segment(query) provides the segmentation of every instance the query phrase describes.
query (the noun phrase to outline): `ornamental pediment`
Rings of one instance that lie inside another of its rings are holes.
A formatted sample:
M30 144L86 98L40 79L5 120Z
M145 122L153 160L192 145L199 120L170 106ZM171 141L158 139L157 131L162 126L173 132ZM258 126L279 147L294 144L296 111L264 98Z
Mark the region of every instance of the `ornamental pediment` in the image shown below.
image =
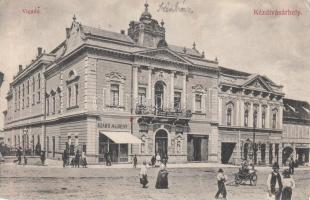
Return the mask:
M140 56L150 57L156 59L164 60L168 61L177 62L183 63L190 64L186 59L170 50L166 48L162 48L160 49L156 49L143 51L137 52L136 51L135 55Z
M243 86L243 87L251 89L263 91L272 92L272 90L270 86L269 86L259 75L257 76L251 80L247 81Z

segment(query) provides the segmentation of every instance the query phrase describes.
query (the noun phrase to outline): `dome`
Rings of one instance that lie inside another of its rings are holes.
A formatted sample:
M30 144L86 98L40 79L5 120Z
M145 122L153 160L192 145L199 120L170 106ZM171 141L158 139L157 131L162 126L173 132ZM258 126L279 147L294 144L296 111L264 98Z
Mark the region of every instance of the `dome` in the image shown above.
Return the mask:
M152 16L148 11L148 3L145 3L144 6L145 6L145 10L144 11L141 15L140 20L147 19L151 19L152 17Z

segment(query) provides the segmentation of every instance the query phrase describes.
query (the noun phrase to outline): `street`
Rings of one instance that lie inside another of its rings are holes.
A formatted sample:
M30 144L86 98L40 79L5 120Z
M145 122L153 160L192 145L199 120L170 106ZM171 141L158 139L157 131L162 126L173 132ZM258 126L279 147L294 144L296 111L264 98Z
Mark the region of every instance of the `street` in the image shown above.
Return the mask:
M196 168L168 168L169 174L169 189L161 190L155 189L155 185L158 168L152 168L148 169L149 186L146 190L140 186L138 174L140 169L127 168L123 169L113 168L98 168L91 166L88 168L65 168L45 166L18 166L14 164L2 164L0 167L0 198L11 199L91 199L154 199L158 200L167 199L195 199L199 200L213 199L217 189L216 180L216 175L218 168L214 167ZM258 179L257 186L243 185L237 186L233 183L228 183L227 187L228 199L233 200L265 199L266 195L266 184L267 176L271 169L267 168L257 168ZM295 200L303 200L308 199L310 195L310 191L307 189L310 183L310 174L308 169L297 169L294 178L296 182L296 187L294 193ZM228 182L232 181L234 177L233 174L239 169L230 167L223 170L228 177Z

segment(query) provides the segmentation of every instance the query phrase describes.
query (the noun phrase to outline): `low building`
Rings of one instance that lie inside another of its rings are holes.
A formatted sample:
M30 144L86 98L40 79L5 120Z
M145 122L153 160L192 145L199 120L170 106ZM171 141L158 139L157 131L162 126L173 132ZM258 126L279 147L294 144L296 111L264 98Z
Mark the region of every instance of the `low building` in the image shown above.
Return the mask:
M291 155L297 160L299 164L309 164L310 135L310 106L308 102L304 101L289 99L283 99L284 106L283 121L283 134L282 138L283 144L283 164L287 163L288 159Z

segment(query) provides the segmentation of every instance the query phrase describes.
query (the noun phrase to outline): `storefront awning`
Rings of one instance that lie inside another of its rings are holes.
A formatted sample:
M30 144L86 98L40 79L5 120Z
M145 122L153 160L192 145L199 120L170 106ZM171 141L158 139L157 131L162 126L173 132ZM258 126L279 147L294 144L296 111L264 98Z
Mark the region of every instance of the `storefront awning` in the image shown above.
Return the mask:
M141 142L142 141L128 132L116 132L100 131L100 134L102 134L106 136L110 139L115 143L120 144L140 144Z

